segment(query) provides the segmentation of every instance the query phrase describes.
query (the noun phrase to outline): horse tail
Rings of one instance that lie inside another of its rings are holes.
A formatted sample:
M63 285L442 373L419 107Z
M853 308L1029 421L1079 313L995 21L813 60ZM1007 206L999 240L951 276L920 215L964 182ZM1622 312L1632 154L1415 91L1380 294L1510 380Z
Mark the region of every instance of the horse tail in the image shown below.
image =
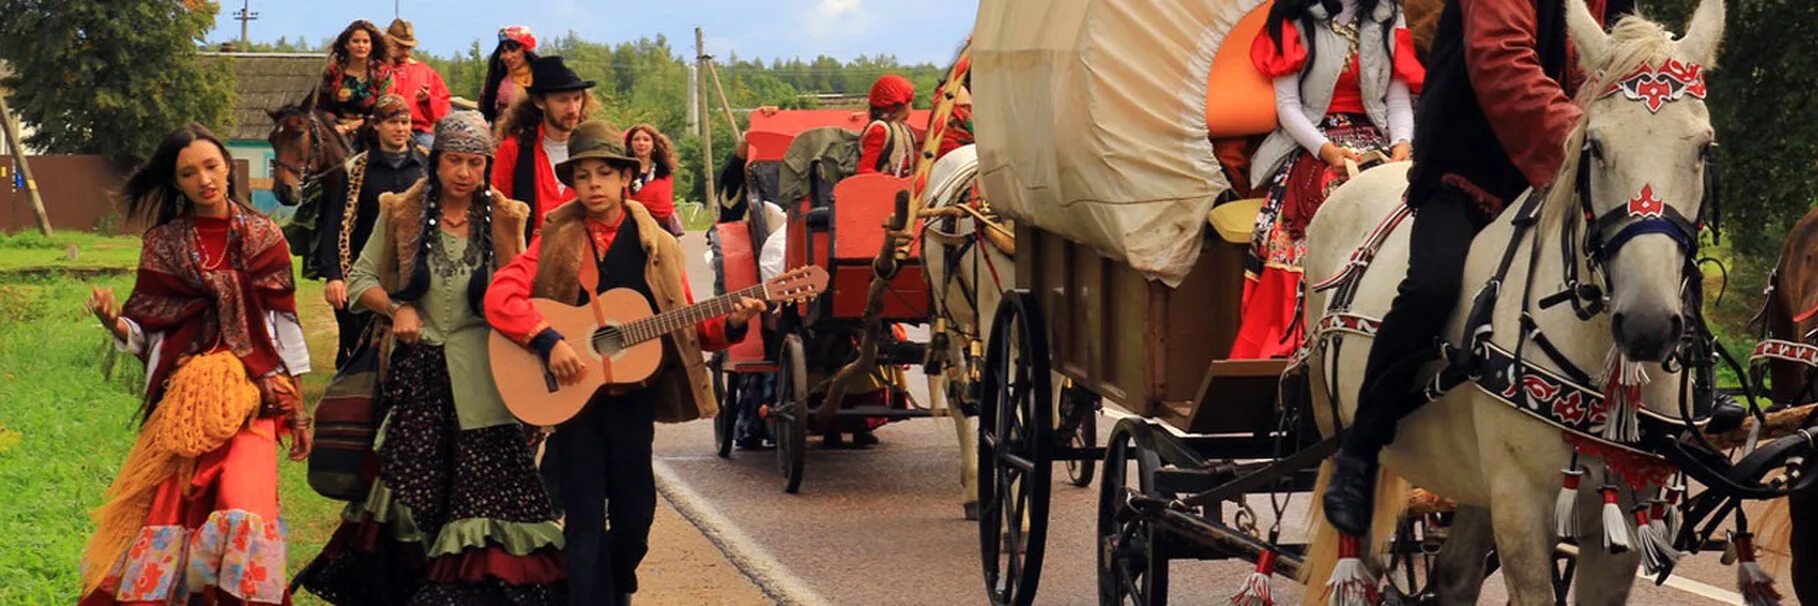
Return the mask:
M1757 548L1759 560L1765 569L1778 578L1788 578L1791 572L1792 532L1789 498L1783 497L1771 501L1755 521L1754 534L1754 544Z
M1313 532L1303 559L1298 580L1308 587L1308 603L1319 601L1311 598L1321 594L1336 565L1339 540L1339 532L1326 521L1323 511L1323 496L1328 487L1333 468L1329 459L1320 466L1312 496L1308 526ZM1366 544L1384 547L1394 536L1396 525L1408 508L1408 496L1412 487L1407 480L1380 466L1374 502L1373 516ZM1379 547L1374 553L1383 552Z

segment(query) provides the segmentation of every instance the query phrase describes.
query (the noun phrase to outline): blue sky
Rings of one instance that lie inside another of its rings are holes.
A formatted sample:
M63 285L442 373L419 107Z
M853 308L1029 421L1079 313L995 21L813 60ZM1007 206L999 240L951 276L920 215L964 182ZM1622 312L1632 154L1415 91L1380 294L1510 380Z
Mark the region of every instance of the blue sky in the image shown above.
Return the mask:
M904 62L946 63L972 27L978 0L647 0L639 3L620 0L398 0L403 17L414 22L421 49L443 56L464 50L478 38L489 52L499 26L511 24L527 25L543 40L571 31L591 41L616 42L665 34L677 50L692 52L694 26L704 27L708 53L722 56L735 51L740 58L812 57L824 54L847 60L858 55L892 54ZM394 16L393 0L251 0L251 9L259 17L250 24L250 37L257 42L304 36L313 46L335 35L353 19L366 17L384 28ZM212 43L238 39L240 23L232 17L244 0L218 0L223 7L215 29L206 36Z

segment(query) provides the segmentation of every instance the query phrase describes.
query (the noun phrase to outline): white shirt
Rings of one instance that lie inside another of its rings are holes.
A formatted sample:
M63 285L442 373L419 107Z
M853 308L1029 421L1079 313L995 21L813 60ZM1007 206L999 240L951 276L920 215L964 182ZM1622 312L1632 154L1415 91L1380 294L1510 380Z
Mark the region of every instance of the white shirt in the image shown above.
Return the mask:
M311 372L310 360L303 332L295 314L275 311L266 311L266 327L276 349L289 375L298 376ZM128 337L123 341L116 337L115 346L119 351L137 356L145 353L147 369L156 367L160 358L160 346L165 333L146 333L135 321L122 317L128 328ZM144 388L149 389L151 377L148 371Z
M550 164L550 167L553 173L556 165L566 161L569 156L567 141L556 141L545 135L541 140L541 145ZM558 192L565 192L567 188L558 178L557 182Z

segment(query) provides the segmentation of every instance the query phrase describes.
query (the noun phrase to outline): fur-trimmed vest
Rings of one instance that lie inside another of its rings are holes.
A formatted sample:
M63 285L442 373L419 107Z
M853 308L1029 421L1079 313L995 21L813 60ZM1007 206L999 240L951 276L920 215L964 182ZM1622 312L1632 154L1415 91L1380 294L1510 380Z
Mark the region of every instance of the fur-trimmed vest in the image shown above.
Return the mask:
M400 276L409 276L414 269L419 248L418 244L422 229L423 197L427 187L426 178L419 180L404 192L382 194L379 198L380 208L391 231L392 250L388 250L378 258L378 275L381 286L388 292L397 292L402 282ZM529 215L529 207L525 203L507 198L495 188L491 192L493 220L492 237L496 267L502 267L526 249L523 235Z
M665 423L679 423L713 416L719 411L711 389L698 331L682 330L663 336L667 350L675 355L663 367L646 391L653 399L655 421ZM581 294L580 271L598 266L590 258L584 206L576 202L564 204L546 215L540 238L537 272L532 283L532 296L560 301L577 301ZM624 204L629 219L636 221L638 237L648 259L644 276L659 313L689 305L684 283L685 258L676 239L657 223L642 204L628 200Z

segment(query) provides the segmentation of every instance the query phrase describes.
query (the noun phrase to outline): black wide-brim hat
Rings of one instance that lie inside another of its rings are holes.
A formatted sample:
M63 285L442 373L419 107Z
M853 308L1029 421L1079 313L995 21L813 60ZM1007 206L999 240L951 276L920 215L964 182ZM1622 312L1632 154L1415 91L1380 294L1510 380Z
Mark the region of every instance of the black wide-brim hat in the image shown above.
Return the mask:
M591 89L597 84L593 81L583 80L573 71L565 66L562 56L543 56L537 58L531 65L532 83L527 90L532 93L549 93Z

